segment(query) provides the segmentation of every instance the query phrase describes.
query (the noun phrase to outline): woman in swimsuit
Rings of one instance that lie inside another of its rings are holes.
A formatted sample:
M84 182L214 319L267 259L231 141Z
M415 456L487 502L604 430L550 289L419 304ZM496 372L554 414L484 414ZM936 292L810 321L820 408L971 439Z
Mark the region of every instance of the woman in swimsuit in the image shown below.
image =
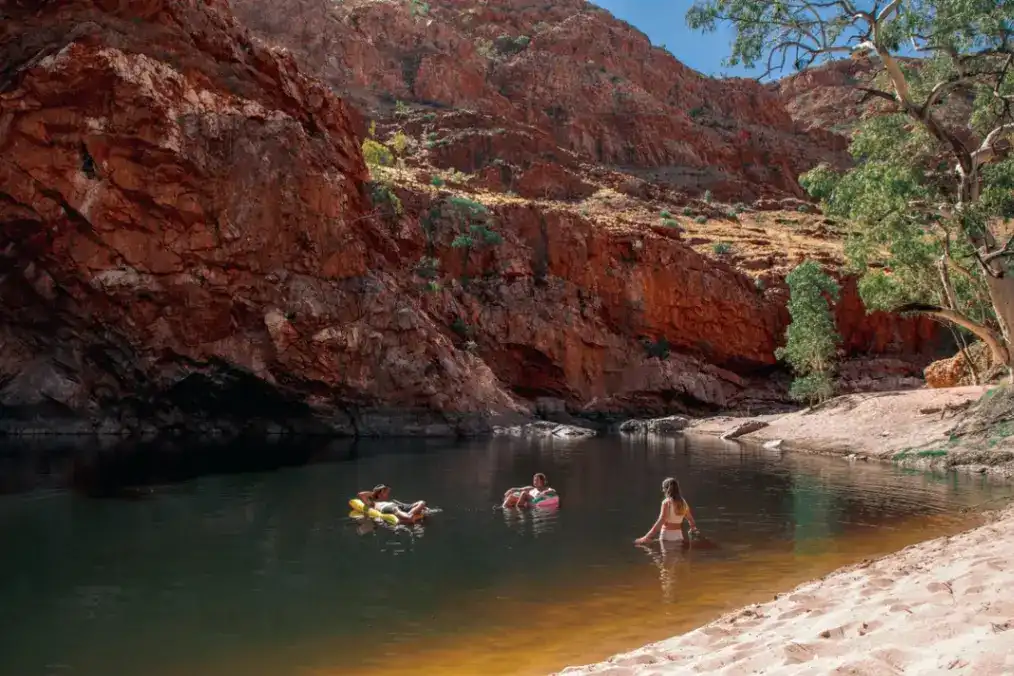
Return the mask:
M660 512L656 521L646 535L635 540L635 544L647 544L660 530L660 541L664 543L683 543L682 524L684 518L688 520L693 534L697 532L695 522L688 504L682 497L678 481L671 477L665 479L662 484L662 491L665 497L661 504Z
M359 492L358 496L363 502L366 508L373 507L382 513L396 514L400 521L411 523L420 519L425 514L426 506L425 501L418 501L410 505L396 501L390 499L391 487L381 484L371 490Z

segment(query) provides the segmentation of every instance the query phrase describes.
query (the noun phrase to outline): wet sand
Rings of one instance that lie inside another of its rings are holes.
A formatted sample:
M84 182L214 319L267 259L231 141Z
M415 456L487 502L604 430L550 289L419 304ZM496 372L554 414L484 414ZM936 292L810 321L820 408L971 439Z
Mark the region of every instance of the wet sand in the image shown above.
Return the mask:
M1014 514L1014 507L1007 507L989 523L956 535L936 538L880 558L844 568L775 597L773 601L744 607L693 631L594 664L562 670L562 674L608 674L612 676L659 674L836 674L965 673L979 676L1014 674ZM720 436L753 419L767 425L728 443L767 443L769 447L845 456L850 460L883 460L1011 475L1012 429L1004 422L966 441L953 436L960 420L988 391L983 386L843 396L815 409L785 415L748 418L717 417L694 422L691 433Z
M615 676L658 674L832 674L963 673L987 676L1014 673L1014 531L1014 509L1007 509L996 521L964 533L911 546L895 554L839 570L819 580L805 584L766 603L746 607L694 631L588 666L564 669L563 674L608 674Z

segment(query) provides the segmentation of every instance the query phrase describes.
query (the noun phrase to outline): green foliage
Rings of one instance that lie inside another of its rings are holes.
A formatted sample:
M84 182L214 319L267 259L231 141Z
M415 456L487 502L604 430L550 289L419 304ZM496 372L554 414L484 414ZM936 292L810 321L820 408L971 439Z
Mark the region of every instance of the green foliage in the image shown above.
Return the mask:
M471 235L465 234L458 234L451 243L451 248L459 248L470 249L475 244L475 240Z
M877 52L875 78L859 78L848 83L880 99L901 100L902 104L878 107L852 130L850 152L856 162L844 173L822 165L799 177L801 185L819 202L824 213L847 224L845 252L850 271L861 276L859 289L866 308L889 310L911 302L952 308L979 325L999 330L997 311L1014 305L1014 293L1004 285L985 286L984 268L996 278L1007 277L1010 263L1001 248L1006 238L1001 222L1014 216L1014 157L989 147L975 151L985 137L1008 141L1014 136L1014 46L1010 38L1014 24L1014 4L1008 0L907 0L900 2L856 0L819 3L752 0L696 0L687 15L688 26L710 32L731 25L733 38L726 65L768 68L768 74L785 68L802 70L845 54ZM902 59L914 51L920 56L918 61ZM806 386L817 392L820 384L813 381ZM998 253L982 264L980 256ZM1014 316L1005 310L1008 326Z
M481 56L488 58L492 58L494 54L494 48L492 40L485 38L477 38L475 44L476 52Z
M439 176L434 175L431 179L431 185L438 188L443 187L445 183L444 179Z
M404 156L409 145L410 141L408 136L399 128L390 140L390 146L394 151L394 152L400 156Z
M370 184L370 196L372 204L383 214L389 218L394 218L403 214L403 206L399 198L390 185L382 182L374 182Z
M420 0L408 0L408 4L412 17L421 16L426 16L430 13L430 8L429 4Z
M688 217L693 215L693 211L690 206L684 206L682 210L683 215Z
M470 234L474 237L484 246L496 246L503 243L503 239L501 235L484 224L474 224L470 226Z
M362 151L365 162L371 168L382 166L391 166L393 163L393 156L389 148L371 138L364 140L362 147Z
M732 245L727 242L716 242L712 247L713 252L717 255L724 255L728 254L732 252Z
M471 327L459 316L451 322L451 330L461 338L464 339L470 338L473 332Z
M812 404L827 400L834 396L834 384L830 374L823 372L811 374L794 379L790 386L789 395L794 400Z
M397 100L395 104L395 111L396 115L402 116L407 115L410 111L408 105L403 101Z
M470 199L458 196L451 196L448 201L453 208L460 213L472 218L483 218L488 217L490 213L487 207L480 203Z
M662 210L660 213L660 218L664 220L666 219L670 219L673 215L667 210Z
M703 195L703 200L707 203L711 203L713 199L712 191L710 190L706 190Z
M646 354L649 358L668 359L671 353L669 341L663 336L654 342L648 339L642 341Z
M832 377L837 347L841 339L837 333L827 297L834 301L838 299L839 285L824 272L815 261L806 261L795 268L786 278L790 291L789 310L791 322L786 331L786 345L776 350L776 357L787 361L798 376L789 393L797 400L811 402L821 401L833 395Z
M704 215L700 215L694 218L694 222L698 224L704 224L708 221L707 217L703 216Z
M669 228L679 228L679 225L677 221L671 218L662 218L662 225Z
M434 279L439 276L440 260L434 257L423 257L416 263L415 271L418 276L424 279Z

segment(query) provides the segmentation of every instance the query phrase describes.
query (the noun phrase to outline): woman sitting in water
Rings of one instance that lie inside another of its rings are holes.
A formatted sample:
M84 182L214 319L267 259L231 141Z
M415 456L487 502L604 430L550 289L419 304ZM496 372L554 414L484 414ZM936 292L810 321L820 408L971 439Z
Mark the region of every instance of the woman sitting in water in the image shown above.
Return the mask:
M532 500L545 496L551 493L555 494L555 490L548 486L546 476L542 473L536 473L533 477L533 486L517 487L509 489L505 492L502 507L507 508L513 507L524 508L531 506Z
M425 515L426 505L425 501L418 501L410 505L396 501L390 499L391 488L381 483L371 490L359 492L357 495L367 509L373 507L382 513L393 514L397 516L400 521L411 523L417 521Z
M635 540L635 544L646 544L660 531L660 541L664 543L670 543L684 542L682 531L682 523L684 518L688 520L692 533L697 533L695 522L688 504L682 497L678 481L671 477L665 479L662 484L662 491L665 496L662 502L658 518L646 535Z

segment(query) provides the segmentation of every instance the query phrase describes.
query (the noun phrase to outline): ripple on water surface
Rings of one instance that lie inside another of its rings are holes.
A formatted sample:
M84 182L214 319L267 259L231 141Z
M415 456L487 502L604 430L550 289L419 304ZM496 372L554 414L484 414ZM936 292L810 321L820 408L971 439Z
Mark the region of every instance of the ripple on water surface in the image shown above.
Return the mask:
M749 449L718 442L594 440L557 446L508 440L443 445L384 442L361 444L343 461L263 472L215 476L155 487L146 500L93 500L67 493L12 495L0 499L0 535L7 546L1 561L0 674L257 675L366 673L532 674L588 662L690 629L742 604L770 599L772 594L851 562L974 525L968 509L1007 496L1008 488L981 476L927 474L870 464ZM677 475L701 528L718 546L685 551L632 546L657 515L662 478ZM425 499L444 510L423 527L395 532L350 520L347 498L381 481L392 486L399 500ZM533 514L506 513L494 507L506 487L527 483L534 471L545 472L564 498L561 509Z

